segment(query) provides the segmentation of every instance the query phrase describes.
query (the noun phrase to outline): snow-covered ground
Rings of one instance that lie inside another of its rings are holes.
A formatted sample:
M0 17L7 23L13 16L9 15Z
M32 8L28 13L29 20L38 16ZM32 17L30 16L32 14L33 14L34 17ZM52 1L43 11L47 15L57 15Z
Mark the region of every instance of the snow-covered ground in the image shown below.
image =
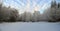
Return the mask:
M30 22L15 22L13 23L1 23L0 26L0 31L60 31L60 22L55 23L43 22L32 22L34 23Z

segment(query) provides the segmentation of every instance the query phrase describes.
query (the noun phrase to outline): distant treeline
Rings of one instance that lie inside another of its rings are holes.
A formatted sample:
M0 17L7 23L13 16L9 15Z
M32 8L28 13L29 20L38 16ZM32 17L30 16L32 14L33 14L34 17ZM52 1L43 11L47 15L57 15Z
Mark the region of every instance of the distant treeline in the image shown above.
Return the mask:
M2 6L2 4L0 4L0 22L4 22L2 21L7 22L15 22L17 19L19 15L17 9L12 8L8 7Z
M43 15L42 13L41 15L39 11L34 11L34 13L27 12L25 11L24 13L20 14L19 13L17 9L13 8L12 8L9 6L10 7L2 6L4 4L0 3L0 22L37 22L41 21L54 22L59 22L60 20L60 2L59 4L55 4L57 3L52 1L51 5L52 6L48 8L44 11Z

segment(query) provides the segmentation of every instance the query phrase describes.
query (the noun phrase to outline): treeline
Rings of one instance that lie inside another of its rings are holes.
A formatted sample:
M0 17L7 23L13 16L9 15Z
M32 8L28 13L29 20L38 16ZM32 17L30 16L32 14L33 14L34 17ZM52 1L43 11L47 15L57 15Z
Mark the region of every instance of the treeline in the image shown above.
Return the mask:
M2 6L2 2L0 5L0 22L15 22L17 19L19 15L17 10L13 8Z
M24 13L20 14L19 13L17 9L13 8L9 7L11 6L7 7L1 5L3 4L0 4L0 22L20 22L18 21L23 22L38 22L43 20L45 19L41 19L41 16L39 11L34 11L34 13L28 12L25 11Z
M49 15L50 16L49 20L52 21L54 21L59 22L60 20L60 3L56 3L56 1L53 2L52 0L51 5Z
M56 4L56 1L52 1L51 6L45 10L43 14L40 14L40 11L34 11L34 13L28 12L25 11L24 13L20 14L19 13L17 9L13 8L12 8L9 6L10 7L2 6L2 3L0 3L0 22L38 22L42 21L46 22L44 21L49 22L59 22L60 20L60 3Z
M2 6L2 2L0 5L0 22L19 22L17 21L24 22L31 22L29 21L33 22L36 21L34 22L40 21L40 12L39 11L35 11L33 14L29 12L25 12L21 14L19 14L18 10L14 8L12 8L9 6L10 7Z
M52 1L51 4L51 5L46 11L45 9L44 15L46 15L48 19L48 22L59 22L60 20L60 3L58 2L57 4L56 1Z

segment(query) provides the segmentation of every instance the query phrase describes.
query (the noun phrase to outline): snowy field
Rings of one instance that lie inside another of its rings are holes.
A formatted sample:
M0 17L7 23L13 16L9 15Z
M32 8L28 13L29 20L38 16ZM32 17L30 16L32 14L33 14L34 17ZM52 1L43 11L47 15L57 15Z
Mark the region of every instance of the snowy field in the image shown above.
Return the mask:
M60 31L60 22L55 23L43 22L32 22L34 23L30 22L17 22L11 23L7 23L3 22L5 23L0 23L0 31Z

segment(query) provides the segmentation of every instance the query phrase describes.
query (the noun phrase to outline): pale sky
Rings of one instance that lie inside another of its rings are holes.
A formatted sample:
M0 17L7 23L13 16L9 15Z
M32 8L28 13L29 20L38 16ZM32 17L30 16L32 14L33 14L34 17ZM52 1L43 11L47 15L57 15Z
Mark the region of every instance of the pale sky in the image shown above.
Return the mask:
M3 0L3 4L8 7L8 6L12 6L10 7L18 9L19 13L23 13L24 11L31 12L33 13L34 9L36 11L40 11L41 15L43 13L45 9L46 9L50 6L51 2L51 0ZM58 3L60 0L56 0Z

